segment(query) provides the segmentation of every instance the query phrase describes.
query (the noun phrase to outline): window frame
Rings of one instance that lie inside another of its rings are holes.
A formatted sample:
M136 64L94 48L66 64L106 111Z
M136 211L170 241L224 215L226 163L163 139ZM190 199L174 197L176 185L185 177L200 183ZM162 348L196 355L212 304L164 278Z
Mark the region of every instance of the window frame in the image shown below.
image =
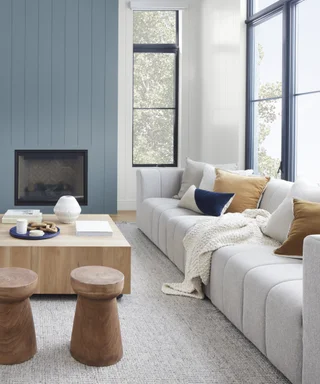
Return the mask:
M247 54L246 77L246 139L245 160L246 168L252 168L254 165L254 124L253 93L254 81L253 68L254 62L253 47L254 41L253 32L255 26L266 21L277 14L282 13L283 20L282 41L282 119L281 126L282 134L281 161L279 169L282 179L293 181L295 180L296 166L296 128L295 105L296 101L295 97L296 61L296 18L295 9L296 5L305 0L280 0L261 10L253 14L253 4L254 0L247 0Z
M176 43L160 44L137 44L133 43L133 59L132 63L133 67L132 76L132 167L178 167L178 137L179 115L179 67L180 45L179 41L180 37L179 16L179 10L167 12L176 12ZM174 84L175 88L175 93L174 98L175 104L174 108L134 108L134 53L170 53L175 55L175 80ZM134 113L135 109L145 109L156 110L167 109L174 110L173 139L173 164L159 164L155 163L151 164L135 164L134 161ZM135 10L132 12L141 12ZM160 12L166 12L165 10Z

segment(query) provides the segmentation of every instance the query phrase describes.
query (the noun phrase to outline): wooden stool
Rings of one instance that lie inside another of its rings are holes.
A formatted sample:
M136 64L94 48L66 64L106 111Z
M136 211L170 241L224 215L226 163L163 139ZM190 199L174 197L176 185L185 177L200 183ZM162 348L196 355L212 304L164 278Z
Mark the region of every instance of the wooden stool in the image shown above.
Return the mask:
M36 339L33 318L29 298L34 292L36 288L38 280L38 275L34 272L30 270L22 268L0 268L0 364L17 364L28 360L34 356L37 350Z
M86 266L75 269L71 273L71 286L78 295L77 303L73 326L70 349L71 354L75 359L84 364L94 366L107 366L117 363L122 357L123 353L116 297L122 292L124 284L124 275L119 271L111 268L100 266Z

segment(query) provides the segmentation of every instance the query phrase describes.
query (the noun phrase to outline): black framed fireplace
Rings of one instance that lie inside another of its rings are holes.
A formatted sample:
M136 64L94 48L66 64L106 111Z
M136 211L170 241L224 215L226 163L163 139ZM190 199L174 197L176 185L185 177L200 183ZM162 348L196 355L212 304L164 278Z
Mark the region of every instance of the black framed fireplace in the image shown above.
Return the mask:
M72 195L76 198L80 205L88 205L88 199L87 193L88 171L88 161L87 150L15 150L15 176L14 181L15 201L15 205L33 206L44 205L55 205L58 199L64 195Z

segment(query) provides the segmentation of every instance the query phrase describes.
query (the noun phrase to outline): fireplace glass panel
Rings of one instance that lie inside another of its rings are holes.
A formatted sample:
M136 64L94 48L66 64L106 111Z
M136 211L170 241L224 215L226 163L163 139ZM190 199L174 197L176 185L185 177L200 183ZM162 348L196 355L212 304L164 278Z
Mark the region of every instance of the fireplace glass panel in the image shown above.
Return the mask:
M55 205L58 199L64 195L72 195L78 200L79 204L87 205L87 150L74 150L70 151L66 150L36 150L20 151L16 151L15 162L15 168L16 172L15 177L15 205Z

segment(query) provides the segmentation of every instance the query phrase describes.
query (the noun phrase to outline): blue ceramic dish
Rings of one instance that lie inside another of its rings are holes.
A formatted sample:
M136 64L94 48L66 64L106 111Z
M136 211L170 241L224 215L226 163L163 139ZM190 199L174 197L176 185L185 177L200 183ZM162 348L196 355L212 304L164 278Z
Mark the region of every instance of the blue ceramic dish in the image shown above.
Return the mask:
M57 226L58 231L55 233L46 233L42 236L40 236L34 237L29 235L29 231L28 230L26 234L18 234L16 231L16 226L14 227L12 227L9 232L12 237L20 239L29 240L42 240L52 238L60 234L60 230Z

